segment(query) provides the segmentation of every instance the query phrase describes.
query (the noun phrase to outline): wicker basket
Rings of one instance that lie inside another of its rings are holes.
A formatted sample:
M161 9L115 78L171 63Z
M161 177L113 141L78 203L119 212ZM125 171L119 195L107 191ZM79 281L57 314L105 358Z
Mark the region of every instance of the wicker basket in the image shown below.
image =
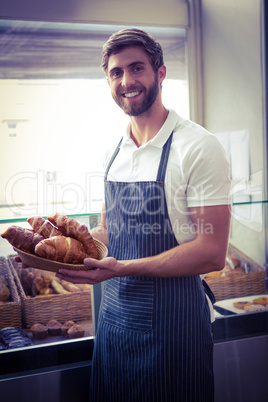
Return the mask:
M21 301L14 280L10 267L7 260L3 257L0 257L0 273L5 275L8 282L8 286L10 291L10 295L11 301L0 305L0 329L7 327L20 327L21 329L22 324L21 305Z
M55 294L32 297L27 297L22 286L15 268L14 265L14 257L10 255L9 260L18 290L21 301L23 326L29 328L36 323L42 323L46 324L50 319L55 319L62 323L69 320L77 321L88 320L92 318L91 299L91 290L84 290L79 292L62 294Z
M246 274L242 274L228 275L222 277L210 278L204 278L205 280L212 290L217 301L252 295L258 295L267 293L266 284L266 273L265 268L259 265L244 254L233 246L230 244L228 252L240 260L241 265L245 266L246 263L250 271Z

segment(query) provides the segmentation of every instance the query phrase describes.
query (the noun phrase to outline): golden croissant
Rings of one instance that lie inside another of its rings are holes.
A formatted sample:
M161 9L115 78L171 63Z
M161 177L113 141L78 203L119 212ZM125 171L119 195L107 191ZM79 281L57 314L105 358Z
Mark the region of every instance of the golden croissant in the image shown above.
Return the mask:
M40 217L36 216L38 217L31 217L27 219L27 221L32 227L34 231L35 232L41 234L44 238L48 238L54 236L60 235L63 233L55 227L50 221L43 219L45 218Z
M67 216L57 213L53 216L48 217L48 220L62 232L65 236L77 239L83 244L85 251L89 257L98 259L98 251L93 239L93 238L89 232L87 226L84 224L79 223L79 222L72 218L68 218Z
M33 253L36 245L42 240L44 239L44 237L38 233L36 233L32 230L25 228L23 228L19 226L13 225L8 228L1 236L7 240L11 245L21 250L26 252Z
M88 256L81 242L73 238L62 236L54 236L47 239L42 240L36 245L35 249L35 253L41 257L51 260L65 263L76 264L83 263L83 260L88 257Z

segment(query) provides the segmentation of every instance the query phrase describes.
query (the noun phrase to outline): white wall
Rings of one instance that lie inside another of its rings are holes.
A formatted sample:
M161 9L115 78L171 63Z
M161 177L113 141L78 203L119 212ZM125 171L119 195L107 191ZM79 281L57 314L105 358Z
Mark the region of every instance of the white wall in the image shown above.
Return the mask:
M265 128L263 110L263 95L264 86L262 73L261 32L261 0L202 0L203 53L204 101L204 123L207 129L215 133L222 132L226 133L246 129L249 133L250 152L249 157L249 167L251 179L248 183L244 182L244 186L248 186L249 190L264 189L265 175ZM243 206L246 219L241 219L233 214L233 222L231 236L231 242L260 264L264 264L265 256L264 212L259 204L252 206ZM261 199L266 195L257 191L252 199Z

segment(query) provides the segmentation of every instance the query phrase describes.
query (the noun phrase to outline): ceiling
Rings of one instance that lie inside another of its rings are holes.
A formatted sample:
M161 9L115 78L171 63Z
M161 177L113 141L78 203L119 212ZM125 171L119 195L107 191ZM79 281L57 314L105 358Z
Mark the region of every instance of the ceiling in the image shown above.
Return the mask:
M44 22L0 20L0 79L64 79L69 78L73 79L84 78L103 78L103 73L100 67L102 46L112 33L122 28L115 26ZM174 28L152 28L146 28L162 44L165 62L167 66L168 78L181 79L187 79L186 52L186 38L184 29Z

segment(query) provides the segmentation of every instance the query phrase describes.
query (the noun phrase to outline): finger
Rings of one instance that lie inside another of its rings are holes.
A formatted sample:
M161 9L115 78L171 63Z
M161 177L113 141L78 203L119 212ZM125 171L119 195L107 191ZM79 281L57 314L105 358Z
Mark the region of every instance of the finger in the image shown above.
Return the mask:
M73 278L83 276L83 272L85 271L71 270L61 269L56 273L61 275L64 276L75 277Z
M90 257L86 258L83 261L84 265L85 265L91 268L99 267L100 265L100 261L93 258L88 258Z
M56 277L63 279L70 282L79 284L84 283L94 284L96 282L95 281L90 279L87 275L87 273L90 271L74 271L61 269L56 273Z

